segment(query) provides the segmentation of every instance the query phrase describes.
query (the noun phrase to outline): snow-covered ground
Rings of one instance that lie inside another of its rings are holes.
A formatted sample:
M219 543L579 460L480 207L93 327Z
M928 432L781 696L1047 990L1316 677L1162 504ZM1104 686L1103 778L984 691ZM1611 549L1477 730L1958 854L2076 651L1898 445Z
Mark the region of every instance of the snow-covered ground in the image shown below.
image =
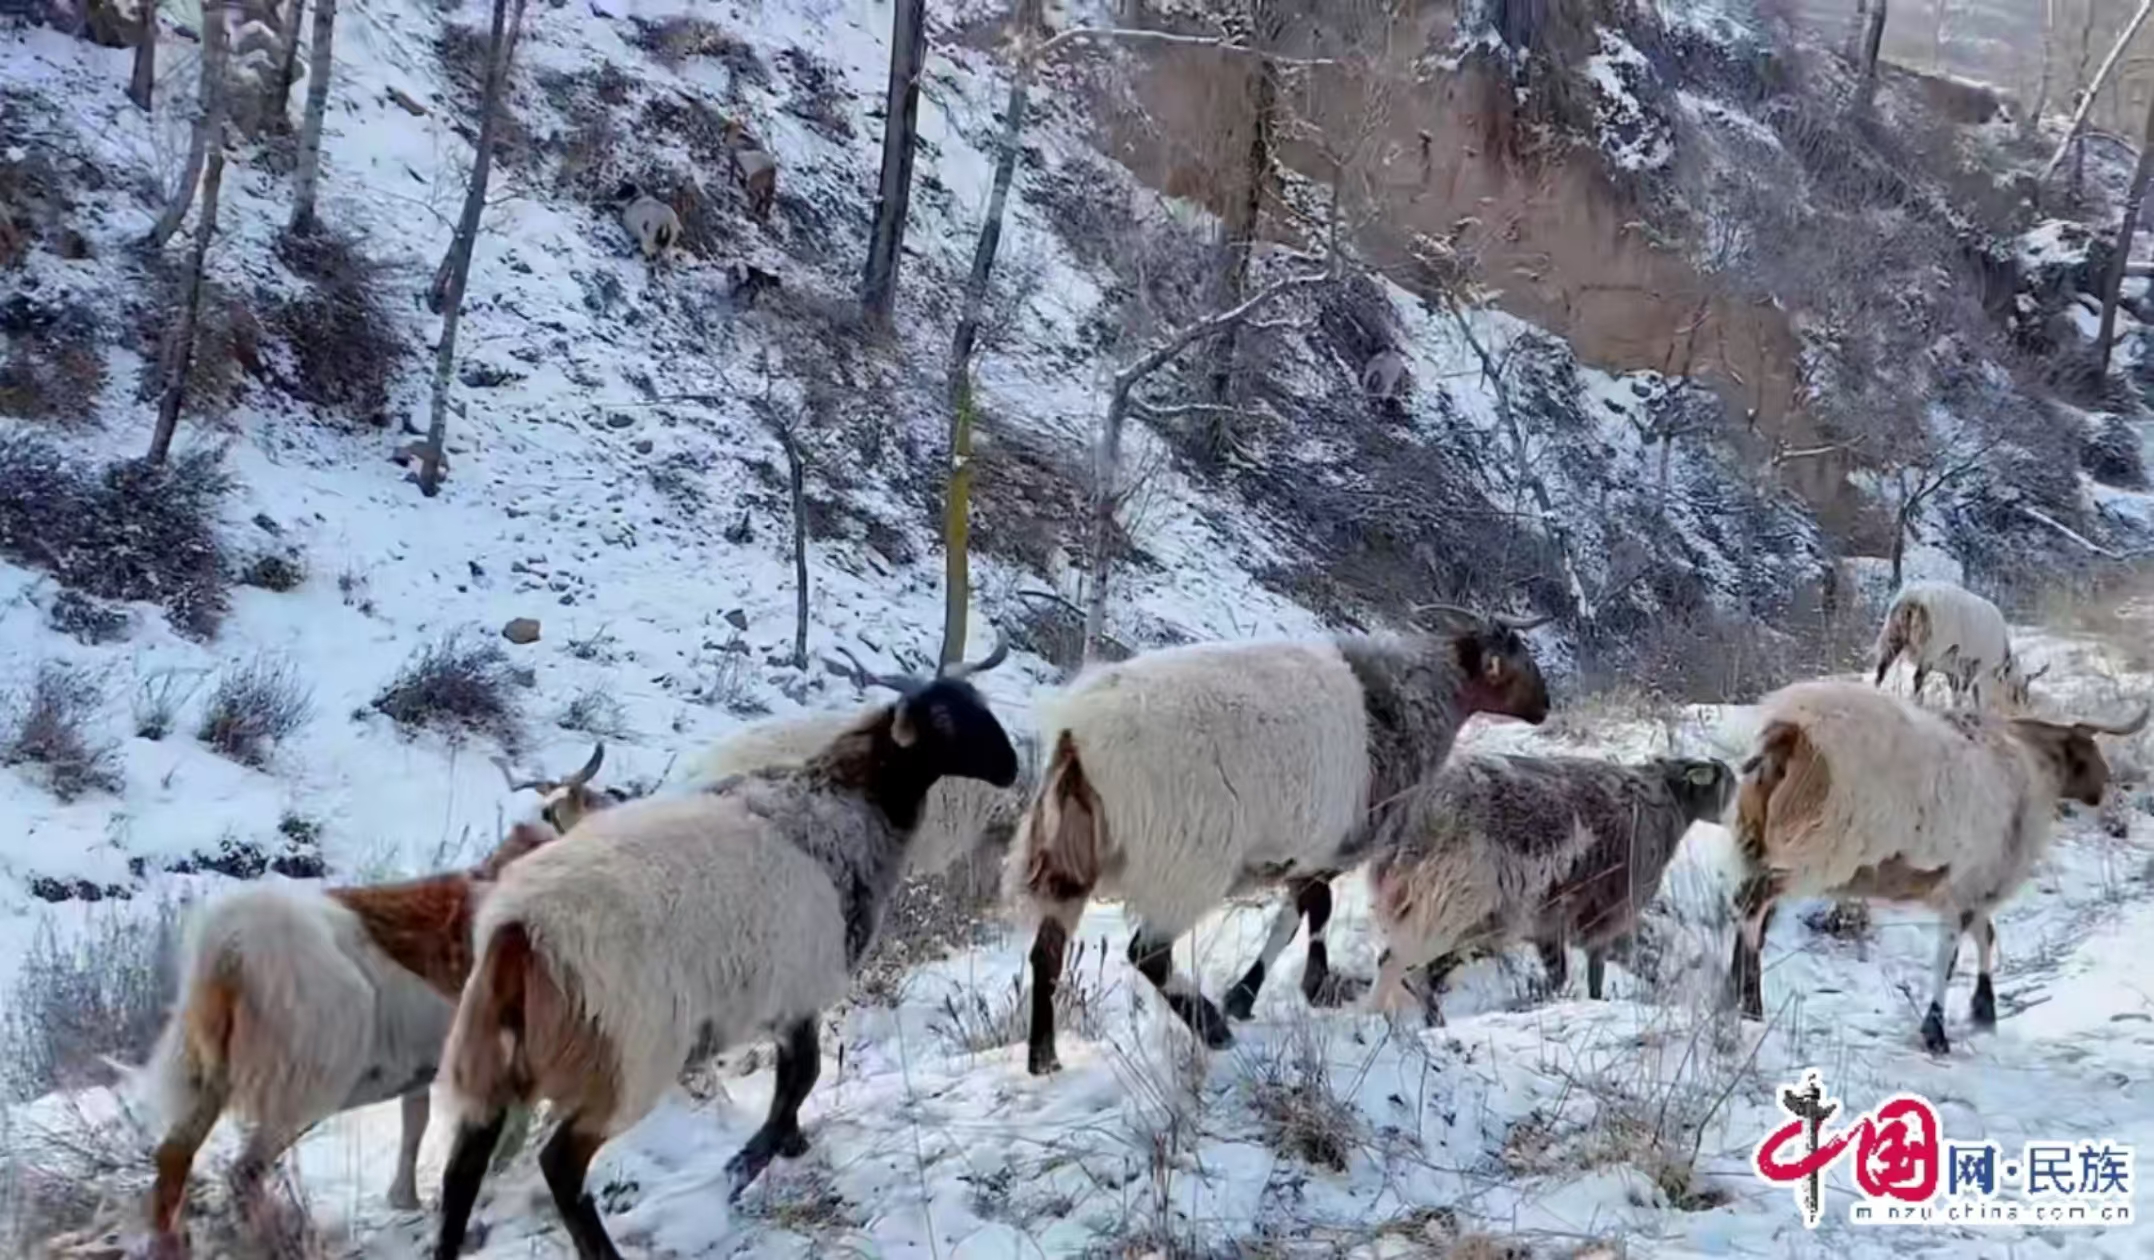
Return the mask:
M2154 978L2144 947L2154 936L2154 818L2132 806L2127 837L2110 839L2083 810L2062 821L2052 854L1999 920L1998 1030L1978 1036L1964 1018L1973 977L1963 965L1948 1006L1951 1056L1933 1060L1917 1042L1933 936L1926 916L1882 910L1860 940L1821 935L1801 902L1783 908L1766 946L1767 1026L1729 1024L1710 1009L1727 950L1727 833L1694 828L1649 919L1639 972L1612 964L1607 1001L1531 995L1539 970L1526 951L1457 973L1442 1029L1304 1005L1289 962L1228 1050L1205 1055L1120 958L1127 931L1116 906L1093 906L1081 926L1075 1003L1062 1028L1063 1073L1039 1080L1024 1073L1019 999L1025 941L1011 935L912 972L891 1004L861 1002L830 1018L821 1079L802 1114L814 1148L801 1161L777 1164L728 1211L721 1165L764 1115L771 1075L737 1059L705 1102L680 1094L600 1154L591 1183L628 1254L1010 1256L1080 1253L1224 1254L1235 1245L1367 1255L1440 1253L1458 1231L1491 1233L1550 1255L1595 1254L1590 1242L1621 1243L1634 1255L2146 1255L2143 1228L1866 1227L1845 1219L1856 1190L1848 1160L1826 1175L1826 1219L1814 1234L1803 1229L1792 1190L1762 1184L1750 1169L1755 1143L1782 1123L1778 1090L1815 1066L1849 1118L1904 1090L1936 1102L1947 1141L2091 1139L2154 1145ZM401 1257L423 1249L433 1218L390 1213L381 1202L395 1152L396 1108L390 1104L334 1119L303 1142L297 1160L314 1221L353 1255ZM1708 707L1532 732L1515 725L1478 727L1476 748L1585 747L1624 758L1668 751L1736 756L1751 734L1747 708ZM486 1257L570 1255L527 1150L482 1199ZM2098 710L2150 680L2123 674L2100 645L2040 640L2032 652L2080 680L2042 694L2048 704ZM1211 992L1222 992L1260 944L1267 910L1257 903L1216 913L1183 945ZM1339 968L1371 975L1375 951L1361 881L1349 877L1330 936ZM39 1102L11 1119L18 1143L113 1109L103 1093ZM422 1155L422 1183L437 1184L445 1138L433 1132Z
M853 514L810 545L809 667L789 666L794 592L778 447L752 405L762 352L775 354L780 409L809 411L783 332L727 305L723 263L749 260L812 299L848 302L853 259L814 258L813 209L865 206L874 177L889 11L877 0L610 1L528 10L520 116L553 123L537 79L622 64L647 97L684 93L744 110L785 163L784 190L804 204L663 275L646 274L612 219L525 172L505 175L475 266L461 354L501 383L458 388L447 489L425 501L383 457L397 437L342 426L260 386L239 398L227 434L186 427L181 443L225 440L241 486L226 511L236 550L298 548L309 577L285 594L241 586L219 639L198 644L140 604L123 643L91 648L49 628L50 579L0 564L0 691L61 659L104 679L94 731L117 742L121 788L59 804L31 768L0 768L0 994L41 929L70 942L99 920L226 885L219 876L159 874L164 861L274 834L291 817L317 827L332 879L382 878L473 853L531 802L506 793L487 746L403 735L368 705L415 651L457 629L491 640L511 617L540 618L540 640L503 649L526 672L524 767L558 773L582 761L592 737L557 720L586 695L611 705L604 782L654 782L757 712L849 706L865 698L816 662L842 644L885 670L930 657L942 614L931 518L899 474L937 467L942 439L934 390L852 363L842 396L872 400L878 448L847 452L854 430L815 431L810 486ZM764 1112L769 1072L733 1070L714 1099L678 1098L600 1156L592 1186L630 1254L1056 1255L1081 1250L1423 1253L1479 1230L1566 1255L1617 1238L1635 1254L2144 1253L2132 1232L1803 1230L1790 1194L1748 1174L1750 1147L1780 1120L1775 1091L1810 1064L1856 1109L1904 1087L1944 1103L1948 1136L2154 1138L2144 943L2154 931L2153 822L2135 809L2123 841L2074 816L2049 863L2002 920L2001 1027L1993 1037L1965 1032L1966 976L1955 989L1953 1058L1933 1063L1914 1039L1931 944L1926 921L1886 915L1865 945L1813 936L1789 906L1768 945L1770 1030L1715 1023L1707 1007L1727 950L1723 832L1697 830L1652 921L1651 980L1617 967L1610 1002L1528 1000L1531 960L1461 972L1438 1031L1302 1005L1296 946L1231 1051L1203 1057L1121 958L1128 931L1111 904L1089 911L1058 1077L1034 1081L1020 1059L1023 939L1001 938L911 973L893 1002L843 1010L805 1116L815 1148L725 1208L720 1167ZM325 219L389 258L410 361L393 385L392 415L419 416L433 323L407 302L442 251L467 156L432 48L444 12L418 0L344 0L323 189ZM24 136L4 138L7 160L42 145L87 157L108 181L72 206L89 258L35 251L8 282L105 310L132 284L130 244L155 209L132 184L174 172L185 91L150 125L122 99L126 54L11 28L0 47ZM1288 527L1159 468L1116 617L1134 630L1199 638L1311 632L1320 621L1254 576L1296 546ZM978 364L983 407L1080 455L1098 405L1104 273L1079 263L1027 187L1014 200L1004 258L1040 273L1036 293ZM1001 82L991 57L961 40L938 41L930 61L899 335L912 362L937 362L945 322L921 297L962 270L984 200ZM238 766L192 738L200 692L165 740L136 738L128 699L163 675L203 682L264 652L310 683L313 717L259 769ZM397 1258L421 1251L432 1221L385 1211L397 1119L394 1106L340 1116L304 1140L296 1159L315 1220L352 1254ZM1579 369L1570 388L1597 484L1551 479L1588 568L1613 567L1607 535L1656 485L1644 416L1666 381ZM721 24L766 56L806 45L842 87L850 140L808 125L784 77L738 83L715 56L664 66L631 45L632 21L693 14ZM1461 331L1390 289L1418 393L1407 426L1428 439L1497 440L1497 408ZM1742 753L1745 711L1704 708L1656 720L1569 713L1543 731L1480 726L1477 746ZM279 293L296 282L273 258L290 188L274 165L233 159L212 275L236 290ZM487 1257L568 1255L528 1155L489 1185ZM115 1112L112 1094L89 1090L0 1112L0 1137L17 1153L71 1147ZM113 348L100 429L64 435L70 450L101 458L142 449L149 413L130 388L140 361ZM1664 514L1699 572L1725 586L1749 544L1719 537L1721 497L1679 493ZM1256 951L1267 911L1259 904L1214 915L1185 947L1216 995ZM974 643L1042 577L995 555L975 555ZM1375 961L1361 882L1349 877L1330 935L1341 968L1368 975ZM1032 137L1050 171L1089 142L1069 101L1043 91ZM983 688L1013 727L1048 666L1020 652ZM28 891L38 877L123 889L131 900L43 902ZM1471 325L1500 357L1530 327L1483 311ZM2077 656L2044 685L2085 688L2115 669ZM168 37L167 76L191 79L192 44ZM662 135L636 137L684 172L696 162ZM140 1159L103 1187L125 1197L140 1189ZM442 1134L432 1134L421 1182L438 1185ZM1844 1166L1828 1180L1836 1209L1853 1193ZM2118 509L2146 512L2147 496L2105 490ZM1639 56L1611 46L1608 84ZM1135 464L1158 439L1132 431ZM755 537L725 536L746 509Z

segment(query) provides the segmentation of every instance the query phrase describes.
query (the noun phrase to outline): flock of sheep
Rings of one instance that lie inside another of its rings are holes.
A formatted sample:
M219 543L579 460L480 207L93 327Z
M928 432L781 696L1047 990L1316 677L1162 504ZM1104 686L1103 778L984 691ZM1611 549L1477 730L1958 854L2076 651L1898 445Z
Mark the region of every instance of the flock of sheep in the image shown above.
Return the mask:
M2015 716L2027 689L1996 607L1952 585L1903 590L1878 638L1878 682L1902 652L1979 703L1938 712L1860 681L1805 681L1764 698L1758 737L1740 772L1719 761L1451 755L1459 728L1476 712L1540 724L1551 702L1525 633L1538 625L1428 605L1417 633L1178 646L1092 669L1036 705L1037 771L969 680L1008 650L925 679L875 676L853 661L853 681L895 691L893 702L754 725L714 748L687 784L634 800L592 787L605 748L568 779L515 782L540 793L540 820L519 823L479 867L400 884L319 891L276 885L229 894L190 919L179 1003L145 1070L167 1117L149 1215L153 1254L184 1254L179 1218L192 1157L227 1108L252 1124L231 1178L239 1202L256 1204L264 1172L306 1128L341 1110L401 1097L405 1130L390 1201L416 1209L415 1159L437 1073L456 1108L435 1256L457 1256L485 1173L512 1117L545 1099L559 1120L538 1161L580 1257L617 1256L584 1180L597 1149L647 1114L688 1065L749 1038L774 1035L776 1082L769 1117L729 1163L731 1194L809 1145L798 1114L819 1073L818 1016L846 993L900 881L981 849L1003 852L1007 898L1034 927L1028 1070L1057 1069L1053 996L1067 943L1089 898L1119 896L1136 927L1127 954L1194 1035L1225 1046L1303 919L1310 931L1301 987L1311 1004L1341 1004L1355 987L1329 971L1325 940L1334 877L1365 864L1384 941L1373 1005L1392 1012L1418 996L1433 1021L1444 972L1471 954L1531 940L1560 987L1573 943L1587 951L1589 992L1600 997L1604 951L1630 931L1690 824L1729 817L1744 864L1727 996L1762 1020L1758 950L1778 899L1831 894L1930 904L1943 918L1924 1044L1946 1051L1941 1001L1963 931L1981 950L1972 1022L1993 1025L1991 915L2042 855L2060 799L2098 804L2110 773L2093 737L2139 732L2148 711L2120 725ZM1218 1007L1172 963L1172 943L1230 895L1283 884L1285 893L1260 954Z

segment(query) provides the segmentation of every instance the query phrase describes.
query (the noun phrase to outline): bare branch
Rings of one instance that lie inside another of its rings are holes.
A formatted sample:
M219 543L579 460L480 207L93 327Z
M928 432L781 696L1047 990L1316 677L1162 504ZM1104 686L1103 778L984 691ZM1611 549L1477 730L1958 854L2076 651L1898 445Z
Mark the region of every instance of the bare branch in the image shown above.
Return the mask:
M1150 351L1116 373L1113 388L1123 393L1196 342L1215 335L1244 319L1254 311L1290 292L1323 284L1335 278L1334 270L1297 274L1267 285L1237 305L1215 313L1179 329Z
M2141 0L2139 7L2120 33L2115 43L2096 71L2081 97L2065 136L2040 173L2038 182L2046 182L2062 162L2074 139L2079 136L2094 102L2122 53L2154 10L2154 0Z
M1035 54L1043 58L1067 44L1083 39L1122 40L1133 42L1149 42L1214 48L1220 51L1250 56L1280 65L1302 67L1331 66L1338 64L1336 60L1328 58L1295 58L1235 43L1223 36L1202 36L1144 29L1107 27L1076 27L1064 31L1042 42Z

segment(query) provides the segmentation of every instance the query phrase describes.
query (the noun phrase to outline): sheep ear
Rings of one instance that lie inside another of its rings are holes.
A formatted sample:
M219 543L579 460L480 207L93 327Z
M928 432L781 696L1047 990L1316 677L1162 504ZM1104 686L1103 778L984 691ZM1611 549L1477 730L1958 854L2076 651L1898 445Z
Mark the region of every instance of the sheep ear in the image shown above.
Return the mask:
M1687 771L1686 776L1689 782L1698 786L1710 786L1718 777L1717 769L1710 764L1692 764Z
M1492 685L1499 685L1505 681L1510 671L1510 667L1500 652L1483 652L1480 672L1485 680Z

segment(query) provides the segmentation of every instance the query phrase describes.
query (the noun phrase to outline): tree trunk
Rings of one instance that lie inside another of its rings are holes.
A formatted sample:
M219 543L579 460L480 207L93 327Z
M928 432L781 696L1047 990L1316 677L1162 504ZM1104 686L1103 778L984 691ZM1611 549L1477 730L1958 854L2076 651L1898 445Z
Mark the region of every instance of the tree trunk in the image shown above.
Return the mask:
M969 598L969 524L970 454L973 407L970 366L1004 220L1009 189L1012 184L1038 56L1035 37L1042 0L1017 0L1012 13L1017 27L1017 54L988 204L976 246L951 347L946 400L951 411L950 472L945 505L946 595L944 632L939 659L944 665L963 659Z
M1868 110L1873 99L1878 75L1878 64L1883 36L1887 20L1888 0L1874 0L1864 41L1857 104L1859 109Z
M809 589L806 556L806 506L804 488L804 467L796 436L790 424L780 422L773 416L765 416L770 428L780 443L787 467L792 520L793 554L796 588L796 622L794 640L793 663L796 669L805 669L807 664L807 642L809 623Z
M2154 0L2143 0L2098 68L2079 100L2065 137L2041 172L2040 181L2045 183L2063 159L2067 150L2079 136L2091 108L2107 78L2119 61L2123 52L2154 9ZM2091 10L2087 29L2091 30Z
M141 10L135 38L133 63L128 96L129 100L145 113L151 112L155 81L155 56L159 32L157 6L154 0L140 0Z
M893 20L893 42L887 98L881 172L862 294L863 312L871 324L887 327L894 303L917 139L917 111L920 77L924 69L926 47L925 0L895 0Z
M225 72L228 48L224 0L209 0L202 6L201 111L194 128L179 185L145 239L152 249L161 249L179 229L194 198L194 194L213 136L221 141L228 96Z
M1851 64L1858 63L1864 35L1867 29L1868 8L1869 0L1856 0L1842 49L1842 55Z
M501 98L505 94L523 10L523 0L513 0L513 12L503 30L503 0L494 0L495 24L489 44L490 56L483 89L480 134L475 153L472 181L459 220L459 227L432 280L427 299L430 311L442 314L448 304L452 275L468 275L471 252L474 248L501 111Z
M295 79L298 55L300 25L304 16L305 0L286 0L287 8L284 18L278 64L273 78L267 90L264 110L266 125L272 130L289 132L290 127L288 107L290 89Z
M290 223L290 231L298 235L310 234L316 227L315 202L321 155L321 145L331 71L336 0L316 0L309 50L309 74L307 98L298 151L294 205Z
M217 135L210 143L202 185L202 202L175 332L167 348L166 376L148 456L149 463L161 465L167 460L185 398L185 388L193 361L207 253L215 231L224 165L222 122Z
M1128 412L1129 394L1135 383L1118 379L1113 387L1096 451L1087 557L1086 600L1080 661L1088 663L1094 660L1105 633L1114 525L1119 496L1117 492L1122 434Z
M2144 124L2141 148L2134 169L2113 253L2103 279L2102 306L2095 350L2097 373L2106 376L2114 343L2116 317L2131 248L2150 182L2154 177L2154 93L2150 93L2148 113Z
M971 447L973 408L969 379L959 384L960 397L952 408L950 444L950 473L945 496L944 532L945 550L945 616L939 662L946 666L964 658L969 605L969 513L972 472Z
M2055 38L2056 0L2044 0L2043 29L2040 65L2036 90L2032 101L2022 117L2020 130L2023 141L2030 141L2038 134L2041 118L2046 110L2051 88Z
M488 64L482 100L482 117L471 176L458 226L436 280L443 321L432 393L429 431L419 474L420 492L430 498L438 493L446 429L448 393L453 376L455 338L484 203L503 90L523 9L523 0L501 0L494 0Z
M1223 266L1214 306L1223 309L1238 304L1246 295L1251 258L1260 223L1263 197L1272 169L1272 146L1278 88L1276 67L1268 57L1252 57L1248 81L1251 140L1245 161L1242 194L1230 205L1223 227ZM1226 329L1214 344L1208 394L1213 405L1224 406L1231 401L1239 343L1239 323ZM1271 0L1250 0L1251 32L1259 50L1269 51L1280 32ZM1208 413L1206 449L1215 460L1224 458L1230 438L1229 422L1224 411Z

